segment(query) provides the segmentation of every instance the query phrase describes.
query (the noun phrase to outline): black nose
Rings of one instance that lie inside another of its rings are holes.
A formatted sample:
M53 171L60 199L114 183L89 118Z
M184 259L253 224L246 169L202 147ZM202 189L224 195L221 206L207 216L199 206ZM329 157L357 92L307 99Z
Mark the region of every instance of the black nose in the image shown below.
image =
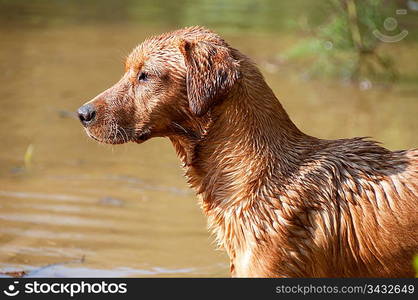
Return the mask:
M94 107L90 104L86 104L79 108L77 112L80 120L83 125L86 126L93 121L96 114Z

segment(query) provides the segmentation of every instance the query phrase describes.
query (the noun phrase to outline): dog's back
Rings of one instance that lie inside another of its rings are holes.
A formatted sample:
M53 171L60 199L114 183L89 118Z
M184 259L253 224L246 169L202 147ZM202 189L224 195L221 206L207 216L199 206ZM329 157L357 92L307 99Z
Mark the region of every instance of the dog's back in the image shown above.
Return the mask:
M360 138L329 141L310 142L310 147L298 169L290 178L289 183L283 186L276 198L280 199L282 208L280 217L287 223L286 237L279 236L275 243L278 250L272 257L261 252L260 258L270 257L283 258L276 261L266 261L270 266L270 275L283 274L287 276L335 277L413 277L412 259L418 248L417 218L418 214L418 149L392 152L370 141Z

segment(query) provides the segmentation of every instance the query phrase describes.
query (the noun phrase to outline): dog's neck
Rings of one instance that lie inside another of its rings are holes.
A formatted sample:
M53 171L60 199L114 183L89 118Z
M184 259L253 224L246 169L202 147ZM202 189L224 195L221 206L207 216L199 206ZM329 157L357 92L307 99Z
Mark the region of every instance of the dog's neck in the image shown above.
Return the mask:
M264 201L270 191L265 190L272 175L282 177L284 182L298 166L305 147L300 146L310 138L297 129L271 90L267 85L258 70L246 73L251 75L241 79L240 83L235 86L229 97L213 109L209 116L179 127L184 129L185 134L179 134L170 138L186 168L186 175L190 184L200 196L202 207L209 220L209 225L214 226L218 241L226 248L230 256L235 257L234 253L246 237L239 237L231 226L232 216L248 209L258 208L265 211ZM264 213L254 212L253 216L262 219ZM193 129L191 124L195 124Z
M180 124L175 123L177 134L169 137L185 167L190 184L203 196L204 208L209 209L225 201L240 200L238 194L251 190L250 194L254 194L263 184L262 179L268 179L268 169L274 167L275 173L284 176L289 175L296 164L298 156L304 149L299 145L313 138L302 133L293 123L257 69L251 65L254 69L234 87L227 99L217 106L206 116L202 118L196 118L188 123ZM227 195L235 199L223 199L216 195L221 191L223 195Z

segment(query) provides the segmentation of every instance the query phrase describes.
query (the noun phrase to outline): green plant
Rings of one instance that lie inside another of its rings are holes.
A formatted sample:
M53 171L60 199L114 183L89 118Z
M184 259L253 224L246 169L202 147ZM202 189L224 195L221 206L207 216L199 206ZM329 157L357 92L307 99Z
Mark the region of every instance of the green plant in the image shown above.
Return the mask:
M310 31L310 38L305 39L290 50L286 56L290 59L310 59L310 64L309 73L314 76L322 75L327 76L337 76L343 78L354 80L358 80L363 78L392 80L396 79L397 75L392 59L388 56L383 55L378 52L378 47L381 42L372 32L381 27L386 16L382 10L382 0L328 0L328 4L326 8L326 12L329 16L326 22L316 29Z

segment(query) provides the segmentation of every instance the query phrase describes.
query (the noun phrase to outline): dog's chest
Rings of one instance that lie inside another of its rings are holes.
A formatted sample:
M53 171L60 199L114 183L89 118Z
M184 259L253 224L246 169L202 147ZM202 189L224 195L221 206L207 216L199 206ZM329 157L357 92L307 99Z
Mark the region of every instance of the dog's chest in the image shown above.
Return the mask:
M244 250L239 252L236 256L235 259L231 259L231 269L233 268L232 276L237 277L246 277L251 276L252 266L253 251L252 247L249 247Z

